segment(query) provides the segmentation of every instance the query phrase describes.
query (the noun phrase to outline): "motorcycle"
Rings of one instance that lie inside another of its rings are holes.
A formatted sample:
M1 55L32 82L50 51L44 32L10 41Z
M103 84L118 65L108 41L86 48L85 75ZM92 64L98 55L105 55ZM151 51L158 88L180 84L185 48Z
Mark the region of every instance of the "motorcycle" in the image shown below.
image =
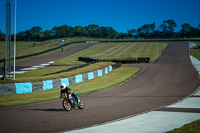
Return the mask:
M74 95L76 94L69 94L68 98L67 95L67 93L63 93L62 96L63 99L62 104L63 107L66 111L70 111L71 109L76 107L76 105L79 109L83 109L84 108L84 104L82 100L80 100L79 95L77 92L76 97Z

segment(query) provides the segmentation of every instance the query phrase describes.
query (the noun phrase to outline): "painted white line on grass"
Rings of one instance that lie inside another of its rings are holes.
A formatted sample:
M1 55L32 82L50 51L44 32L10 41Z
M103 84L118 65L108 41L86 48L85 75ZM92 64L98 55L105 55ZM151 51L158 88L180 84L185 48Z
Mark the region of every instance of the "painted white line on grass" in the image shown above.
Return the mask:
M50 62L47 63L50 64L54 63L54 61L50 61Z
M15 74L21 74L26 72L28 71L15 71ZM11 74L14 74L14 72L11 72Z
M31 66L34 68L39 68L44 67L46 66Z
M40 64L40 66L47 66L51 64L49 64Z
M39 68L24 68L19 70L25 71L34 70Z

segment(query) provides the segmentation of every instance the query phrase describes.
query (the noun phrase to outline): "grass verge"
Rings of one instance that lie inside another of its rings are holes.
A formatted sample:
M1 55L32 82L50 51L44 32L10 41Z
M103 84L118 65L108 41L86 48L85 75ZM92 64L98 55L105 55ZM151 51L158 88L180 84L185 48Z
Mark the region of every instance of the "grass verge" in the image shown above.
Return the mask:
M98 91L112 87L117 85L131 78L135 75L140 71L140 69L135 67L121 67L117 69L115 69L108 74L104 76L99 77L91 80L76 84L69 86L69 87L73 89L75 93L84 94L90 93ZM47 101L58 99L60 94L60 89L58 88L48 90L35 92L23 94L12 94L1 96L0 97L0 108L27 104L34 103L42 102Z
M70 67L56 67L50 68L52 67L47 68L43 68L26 72L22 74L16 75L16 80L5 80L7 81L0 80L0 83L15 83L32 82L37 82L47 80L58 79L63 78L72 77L78 74L83 74L89 72L103 69L109 66L110 65L115 64L112 62L98 62L100 63L91 64L88 66L81 68L66 72L58 73L55 72L58 72L64 70L66 70ZM52 74L50 73L54 73L56 74Z
M200 42L192 42L196 44L196 46L190 50L191 55L198 59L199 61L200 59L200 49L197 48L200 47Z
M182 127L178 129L175 129L171 131L167 132L168 133L200 133L200 120L196 120L198 121L195 121L189 124L187 124Z
M52 64L57 65L77 64L83 64L84 62L77 61L78 57L87 57L97 59L102 59L111 60L115 59L120 60L130 60L134 58L143 57L150 57L150 61L152 62L159 57L163 50L167 45L167 43L155 42L117 42L113 43L100 43L90 47L84 50L63 58L57 60Z

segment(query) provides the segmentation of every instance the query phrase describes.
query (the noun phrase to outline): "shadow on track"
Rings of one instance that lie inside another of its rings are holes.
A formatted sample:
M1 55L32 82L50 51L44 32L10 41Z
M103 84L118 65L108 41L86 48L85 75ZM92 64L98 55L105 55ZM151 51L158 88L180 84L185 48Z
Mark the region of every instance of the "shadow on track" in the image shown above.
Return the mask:
M65 112L65 110L63 109L58 109L51 108L47 109L27 109L30 110L37 111L41 111L54 112Z

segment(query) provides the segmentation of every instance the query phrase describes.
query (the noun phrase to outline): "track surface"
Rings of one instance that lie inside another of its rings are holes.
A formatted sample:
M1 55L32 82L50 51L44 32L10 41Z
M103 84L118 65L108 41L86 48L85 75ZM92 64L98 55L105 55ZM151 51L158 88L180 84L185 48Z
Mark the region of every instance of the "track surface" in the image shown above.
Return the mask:
M57 132L70 130L85 127L110 121L137 114L171 104L186 97L195 91L200 84L200 80L194 67L193 67L189 58L189 47L187 43L179 42L171 42L162 55L157 61L150 65L139 75L135 78L124 84L113 88L81 97L85 104L85 109L83 110L75 109L69 112L64 111L61 104L61 100L59 100L43 103L23 106L3 109L0 109L0 131L3 132L51 132Z
M66 56L68 56L75 53L85 49L95 44L91 44L87 43L88 44L78 44L63 50L64 51L60 51L56 52L40 57L25 61L19 62L16 63L16 66L31 66L38 65L44 63L46 63L50 61L54 61L54 60L62 58Z

